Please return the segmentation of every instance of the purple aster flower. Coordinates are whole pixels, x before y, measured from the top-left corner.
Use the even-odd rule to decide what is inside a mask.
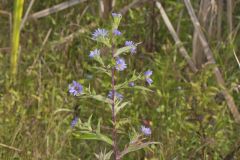
[[[122,71],[127,68],[127,66],[124,59],[122,58],[117,58],[116,63],[116,67],[115,65],[116,70],[121,71]]]
[[[149,70],[144,73],[144,74],[146,78],[145,77],[146,82],[150,85],[154,82],[153,81],[150,77],[152,75],[152,71],[150,70]]]
[[[142,125],[141,128],[142,133],[147,136],[150,136],[152,132],[151,133],[151,129]]]
[[[125,46],[131,46],[132,48],[130,50],[131,54],[137,53],[136,52],[136,48],[137,49],[134,42],[132,41],[126,41],[125,44]]]
[[[77,116],[75,117],[74,118],[71,123],[71,124],[72,129],[77,123],[78,121],[78,117]]]
[[[69,93],[75,96],[82,93],[83,91],[83,86],[77,82],[75,81],[73,81],[72,84],[69,85]]]
[[[119,13],[112,13],[113,18],[114,17],[118,17],[119,18],[123,16]]]
[[[129,82],[129,84],[127,84],[131,87],[134,87],[135,83],[133,82]]]
[[[96,41],[97,38],[102,37],[104,38],[107,37],[108,33],[109,32],[105,29],[101,29],[99,28],[95,30],[93,34],[92,33],[93,39],[95,39]]]
[[[146,81],[150,86],[152,82],[153,84],[153,80],[150,78],[146,78]]]
[[[125,44],[125,46],[133,46],[134,44],[134,42],[132,41],[126,41]]]
[[[89,57],[92,58],[93,58],[100,55],[100,50],[96,49],[94,51],[90,51]]]
[[[118,29],[114,29],[113,34],[116,36],[120,36],[122,34]]]
[[[150,77],[152,75],[152,71],[150,70],[147,71],[143,74],[147,77]]]
[[[123,100],[123,95],[115,91],[114,94],[115,92],[115,97],[120,100]],[[113,97],[113,92],[111,91],[109,91],[108,96],[108,98],[112,99]]]

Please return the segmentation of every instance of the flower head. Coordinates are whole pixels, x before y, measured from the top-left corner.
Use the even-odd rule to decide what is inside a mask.
[[[127,68],[127,66],[124,59],[122,58],[117,58],[116,63],[116,67],[115,65],[116,70],[121,71],[122,71]]]
[[[89,57],[92,58],[93,58],[100,55],[100,50],[96,49],[94,51],[90,51]]]
[[[114,94],[117,99],[122,100],[123,100],[123,95],[115,91],[114,90]],[[113,91],[109,91],[108,96],[108,98],[112,99],[113,97]]]
[[[105,29],[101,29],[100,28],[96,29],[92,35],[93,36],[93,40],[94,38],[95,40],[99,38],[99,37],[103,37],[103,38],[107,37],[108,33],[109,32]]]
[[[78,122],[78,118],[79,117],[75,116],[71,123],[71,127],[73,128],[77,123]]]
[[[82,93],[83,91],[83,86],[77,82],[75,81],[73,81],[72,84],[69,85],[69,93],[75,96],[77,96],[77,95]]]
[[[131,51],[131,55],[132,54],[136,53],[136,49],[137,49],[134,42],[132,41],[126,41],[125,44],[125,46],[131,46],[130,53]]]
[[[149,70],[144,73],[146,82],[150,85],[154,82],[153,81],[150,77],[152,75],[152,71],[150,70]]]
[[[143,74],[147,77],[150,77],[152,75],[152,71],[150,70],[147,71]]]
[[[132,41],[126,41],[125,44],[125,46],[130,46],[134,45],[134,42]]]
[[[123,16],[119,13],[112,13],[112,16],[115,17],[121,18]]]
[[[150,86],[153,82],[154,81],[150,78],[146,78],[146,81]]]
[[[127,84],[131,87],[134,87],[135,83],[133,82],[129,82],[129,84]]]
[[[151,129],[142,125],[141,128],[142,133],[147,136],[150,136],[152,132],[151,133]]]
[[[113,32],[114,35],[116,36],[120,36],[122,34],[118,29],[114,29]]]

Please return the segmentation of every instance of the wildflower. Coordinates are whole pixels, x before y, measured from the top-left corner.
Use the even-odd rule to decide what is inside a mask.
[[[123,16],[119,13],[112,13],[113,18],[114,17],[121,18]]]
[[[152,75],[152,71],[150,70],[147,71],[143,74],[147,77],[150,77]]]
[[[153,80],[150,78],[146,78],[146,81],[150,86],[152,82],[153,84]]]
[[[125,44],[125,46],[131,46],[130,53],[131,51],[131,55],[132,54],[136,53],[136,49],[137,49],[134,42],[132,41],[126,41]]]
[[[114,35],[116,36],[120,36],[122,34],[118,29],[114,29],[113,32]]]
[[[123,95],[115,91],[114,90],[114,94],[117,99],[122,100],[123,100]],[[109,91],[108,96],[108,98],[112,99],[113,97],[113,91]]]
[[[153,71],[149,70],[144,73],[144,74],[146,78],[145,79],[148,84],[151,85],[152,82],[153,84],[153,80],[149,77],[152,75],[152,72]]]
[[[73,81],[72,84],[69,85],[69,93],[75,96],[82,93],[83,91],[83,86],[77,82],[75,81]]]
[[[130,46],[134,45],[134,42],[132,41],[126,41],[125,44],[125,46]]]
[[[92,58],[93,58],[100,55],[100,50],[96,49],[95,50],[90,52],[89,57]]]
[[[127,84],[131,87],[134,87],[135,83],[133,82],[129,82],[129,84]]]
[[[92,35],[93,36],[93,40],[94,38],[95,40],[99,38],[99,37],[103,37],[103,38],[107,37],[108,33],[108,31],[107,30],[98,28],[99,29],[96,29]]]
[[[76,125],[78,121],[78,117],[76,116],[75,116],[71,123],[71,125],[72,129],[75,125],[76,127]]]
[[[147,136],[150,136],[152,132],[151,133],[151,129],[142,125],[141,128],[142,133]]]
[[[123,71],[126,67],[127,69],[127,66],[124,59],[122,58],[117,58],[116,63],[116,67],[115,65],[116,69],[116,70],[121,71]]]

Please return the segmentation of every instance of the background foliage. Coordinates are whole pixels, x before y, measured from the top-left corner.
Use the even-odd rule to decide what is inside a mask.
[[[10,83],[10,63],[11,22],[8,15],[2,13],[0,19],[0,113],[0,159],[55,159],[64,160],[81,159],[86,160],[95,158],[93,153],[98,153],[106,147],[104,143],[80,140],[72,135],[73,130],[70,126],[76,104],[80,106],[80,119],[85,122],[91,114],[96,125],[99,117],[103,117],[103,130],[108,130],[107,125],[112,117],[105,112],[106,107],[97,102],[77,101],[68,95],[67,89],[70,82],[74,79],[78,80],[86,86],[90,83],[98,93],[102,93],[107,95],[107,91],[101,90],[101,85],[107,85],[105,76],[91,70],[92,63],[88,57],[89,51],[93,48],[93,43],[90,39],[92,31],[98,26],[110,28],[109,20],[110,16],[103,18],[99,15],[99,1],[87,1],[61,11],[38,19],[28,19],[21,32],[20,41],[20,52],[16,85],[12,87]],[[240,130],[239,124],[235,123],[211,71],[212,66],[203,67],[197,74],[191,73],[184,59],[180,56],[172,38],[162,20],[160,14],[153,1],[140,3],[129,10],[123,17],[120,28],[124,27],[123,36],[136,42],[142,42],[135,57],[128,56],[129,70],[141,71],[149,69],[153,70],[153,78],[154,82],[151,88],[155,92],[133,91],[125,94],[132,102],[128,109],[123,112],[127,121],[131,121],[122,132],[127,134],[134,129],[139,130],[139,125],[148,122],[153,132],[150,140],[161,142],[161,146],[152,146],[148,149],[129,154],[125,159],[169,160],[176,159],[222,159],[230,157],[240,158],[239,148],[240,144],[239,134]],[[239,58],[238,44],[239,40],[239,1],[235,1],[235,5],[233,13],[233,25],[235,33],[234,39],[228,39],[229,34],[227,17],[223,15],[222,34],[222,39],[214,39],[210,42],[214,55],[226,81],[226,85],[238,106],[240,106],[239,89],[239,67],[233,53],[234,48]],[[193,27],[183,2],[179,0],[166,0],[162,3],[174,27],[178,29],[179,36],[190,54],[192,50]],[[64,0],[53,0],[51,1],[35,1],[29,15],[62,2]],[[13,13],[13,1],[1,0],[0,10]],[[130,0],[117,1],[113,9],[116,13],[133,1]],[[200,1],[193,1],[194,8],[198,11]],[[24,4],[24,14],[31,0],[26,0]],[[117,144],[123,149],[123,144]],[[227,12],[225,7],[223,13]],[[132,94],[137,95],[132,98]]]

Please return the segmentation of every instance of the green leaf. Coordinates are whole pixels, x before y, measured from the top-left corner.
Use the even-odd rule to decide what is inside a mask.
[[[96,70],[106,74],[111,77],[112,76],[110,71],[104,68],[100,67],[92,67],[93,69],[97,69]]]
[[[98,140],[103,141],[110,145],[113,145],[113,141],[108,137],[102,134],[99,134],[87,131],[80,131],[76,133],[73,133],[73,135],[77,138],[87,140]]]
[[[96,129],[97,134],[100,134],[100,128],[102,119],[101,118],[98,120],[97,131]]]
[[[88,120],[87,125],[89,130],[92,131],[91,123],[92,115],[88,118]]]
[[[96,100],[106,103],[112,104],[112,100],[108,98],[104,97],[101,95],[91,95],[88,97],[90,97]]]
[[[137,43],[132,46],[127,46],[117,49],[116,53],[114,55],[114,57],[120,56],[119,55],[130,51],[131,48],[135,46],[136,48],[137,46],[138,45],[142,42],[138,43]]]
[[[161,144],[158,142],[147,142],[143,143],[139,142],[141,143],[135,143],[131,144],[126,148],[122,151],[119,157],[120,158],[121,158],[125,155],[131,152],[132,152],[142,149],[146,147],[148,147],[148,145],[155,144]]]
[[[120,56],[119,55],[124,53],[129,52],[132,47],[133,46],[127,46],[117,49],[116,53],[114,55],[114,57]]]
[[[146,87],[142,86],[136,86],[132,87],[135,89],[146,90],[144,91],[154,92],[152,90]]]
[[[116,106],[115,114],[116,116],[118,112],[128,104],[130,103],[128,102],[123,102],[125,103],[120,103],[122,104],[118,106],[117,104]]]
[[[100,138],[99,139],[111,145],[113,145],[113,141],[108,137],[102,134],[98,134],[96,135]]]

